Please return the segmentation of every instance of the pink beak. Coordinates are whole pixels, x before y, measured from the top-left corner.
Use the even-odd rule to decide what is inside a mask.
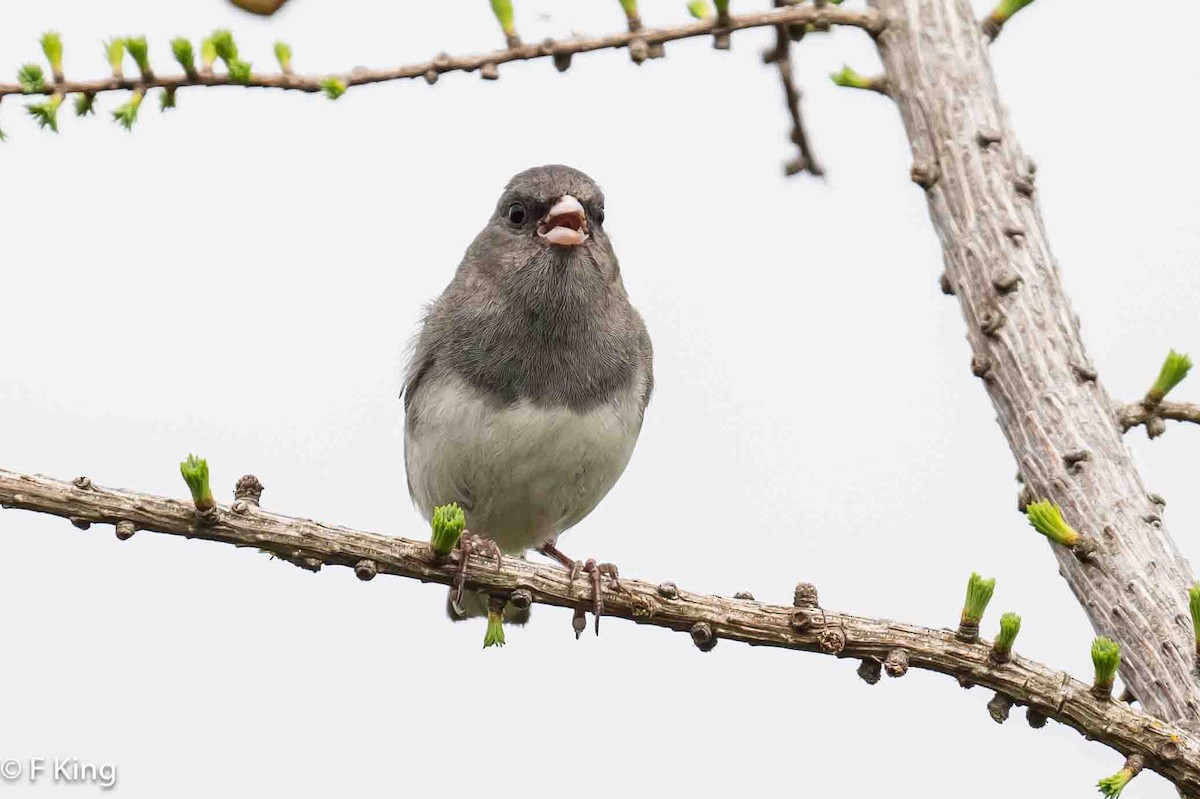
[[[585,210],[579,201],[571,195],[562,195],[541,220],[537,230],[538,235],[550,243],[561,246],[578,246],[587,241],[589,236]]]

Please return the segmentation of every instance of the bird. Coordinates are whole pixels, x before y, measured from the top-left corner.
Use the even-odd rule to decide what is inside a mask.
[[[426,310],[404,376],[404,460],[410,496],[427,520],[437,506],[455,502],[464,510],[467,531],[460,540],[460,570],[473,552],[523,556],[533,549],[569,568],[572,580],[583,571],[590,575],[597,635],[603,607],[602,576],[621,589],[614,564],[573,560],[556,547],[560,535],[590,514],[622,475],[635,448],[654,386],[652,343],[643,319],[628,298],[614,250],[605,228],[605,200],[601,189],[586,173],[558,163],[526,169],[509,179],[486,224],[468,247],[449,285]],[[452,619],[479,614],[463,608],[461,578],[449,601]],[[573,621],[577,638],[587,624],[581,610]]]

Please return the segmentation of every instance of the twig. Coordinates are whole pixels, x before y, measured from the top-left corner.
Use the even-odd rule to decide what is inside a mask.
[[[1143,402],[1139,401],[1118,408],[1118,418],[1122,431],[1125,432],[1140,425],[1145,425],[1151,438],[1156,437],[1164,430],[1155,424],[1154,419],[1163,419],[1200,424],[1200,406],[1187,403],[1173,402],[1162,402],[1149,410]]]
[[[652,45],[683,39],[712,35],[716,22],[712,20],[702,20],[680,25],[557,41],[553,40],[480,54],[455,57],[443,55],[424,62],[386,69],[356,69],[343,75],[337,75],[347,87],[366,84],[431,76],[457,71],[472,72],[489,65],[558,57],[599,50],[626,47],[636,39]],[[141,87],[148,89],[160,87],[169,89],[193,86],[245,86],[316,92],[322,91],[322,85],[331,75],[251,74],[248,79],[239,83],[226,74],[208,74],[164,76],[156,73],[152,78],[138,79],[111,77],[81,81],[68,80],[61,83],[47,84],[44,91],[30,94],[71,93],[97,93]],[[851,10],[833,6],[796,6],[729,17],[728,31],[788,24],[844,25],[861,28],[875,34],[882,30],[882,16],[870,10]],[[25,93],[19,83],[0,83],[0,96]]]
[[[791,54],[791,42],[786,24],[776,27],[776,43],[773,49],[764,54],[764,60],[776,64],[784,93],[784,99],[792,124],[790,139],[796,146],[798,150],[797,156],[785,164],[785,174],[791,176],[804,171],[818,177],[823,176],[824,172],[812,152],[800,107],[801,93],[793,78]]]
[[[1003,665],[991,659],[991,642],[960,642],[954,632],[840,613],[818,607],[813,587],[804,585],[792,607],[692,593],[673,586],[622,578],[623,591],[613,591],[605,596],[605,614],[686,633],[706,649],[723,639],[877,662],[904,660],[908,667],[938,672],[989,688],[1038,715],[1052,718],[1124,754],[1143,754],[1149,767],[1186,791],[1200,791],[1200,741],[1185,730],[1137,711],[1122,702],[1096,699],[1087,684],[1014,653]],[[447,585],[453,581],[457,566],[433,554],[427,542],[382,536],[269,513],[245,502],[219,507],[215,523],[199,524],[191,502],[98,487],[85,477],[69,483],[45,477],[24,475],[0,469],[0,505],[68,518],[75,524],[114,524],[126,539],[137,529],[267,550],[314,572],[327,565],[352,567],[362,580],[384,573]],[[498,569],[491,557],[469,564],[465,572],[465,587],[501,597],[521,591],[521,600],[585,611],[593,607],[588,581],[571,581],[565,569],[506,557]],[[889,668],[897,677],[905,670]]]

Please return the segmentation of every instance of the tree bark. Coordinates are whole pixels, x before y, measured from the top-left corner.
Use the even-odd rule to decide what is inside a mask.
[[[1122,439],[1112,401],[1091,366],[1047,240],[1033,188],[1034,167],[1021,150],[998,97],[985,38],[967,0],[869,0],[887,23],[876,42],[914,154],[913,179],[926,189],[929,212],[944,250],[944,288],[957,296],[967,323],[973,372],[982,379],[1031,496],[1060,505],[1068,522],[1100,545],[1091,561],[1082,561],[1069,550],[1051,543],[1061,571],[1097,631],[1122,644],[1121,677],[1147,711],[1164,719],[1195,724],[1200,694],[1194,674],[1195,643],[1186,602],[1193,571],[1169,536]]]

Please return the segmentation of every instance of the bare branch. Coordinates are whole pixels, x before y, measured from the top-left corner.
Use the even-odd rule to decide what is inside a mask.
[[[427,61],[388,69],[357,69],[342,75],[322,75],[252,74],[244,81],[235,81],[227,74],[207,74],[164,76],[156,74],[140,78],[108,77],[91,80],[47,83],[43,90],[29,94],[76,93],[95,94],[108,91],[158,88],[175,89],[192,86],[245,86],[314,92],[322,91],[322,83],[331,77],[337,77],[348,87],[403,79],[424,78],[434,80],[441,74],[458,71],[494,70],[500,64],[549,58],[561,62],[571,55],[599,50],[628,47],[635,39],[652,46],[683,39],[712,35],[717,25],[716,20],[701,20],[680,25],[565,40],[553,40],[480,54],[453,57],[444,54]],[[860,28],[877,35],[882,28],[881,16],[869,10],[851,10],[833,6],[795,6],[729,17],[723,30],[731,31],[790,24],[841,25]],[[19,83],[0,83],[0,96],[25,93]]]
[[[1187,403],[1171,402],[1162,402],[1149,409],[1142,400],[1123,406],[1118,409],[1118,419],[1123,433],[1140,425],[1145,425],[1149,438],[1155,438],[1165,430],[1165,426],[1160,423],[1163,419],[1200,424],[1200,406]]]
[[[1192,569],[1170,536],[1122,438],[1114,403],[1096,379],[1047,239],[1036,196],[1018,186],[1017,179],[1032,174],[1031,161],[1022,150],[999,97],[985,37],[980,36],[970,0],[868,0],[889,23],[875,40],[913,151],[912,177],[925,190],[928,210],[941,242],[947,285],[961,306],[973,355],[972,368],[986,389],[1029,492],[1021,501],[1049,500],[1066,514],[1074,527],[1096,543],[1095,553],[1085,560],[1056,542],[1050,544],[1061,572],[1097,632],[1123,645],[1120,674],[1147,712],[1164,719],[1192,721],[1200,704],[1200,687],[1195,676],[1195,634],[1188,623],[1188,591],[1194,580]]]
[[[779,26],[776,30],[776,42],[774,47],[764,53],[764,62],[776,64],[784,94],[784,100],[792,125],[789,137],[798,150],[796,157],[785,164],[785,173],[790,176],[804,172],[820,177],[824,175],[824,171],[817,161],[811,149],[800,106],[801,92],[794,80],[793,75],[791,51],[791,39],[788,32],[788,26]]]
[[[1088,684],[1015,654],[998,663],[990,641],[963,642],[954,632],[822,610],[811,585],[797,586],[793,607],[691,593],[675,586],[622,578],[626,591],[613,591],[605,596],[605,614],[690,634],[697,646],[706,651],[722,639],[820,653],[867,662],[864,679],[877,680],[880,663],[895,677],[914,667],[958,677],[959,683],[985,686],[1002,696],[1004,706],[1025,705],[1034,717],[1054,719],[1124,754],[1142,754],[1151,768],[1185,790],[1200,791],[1200,742],[1184,729],[1156,720],[1116,700],[1094,698]],[[139,529],[266,550],[313,572],[327,565],[352,567],[361,580],[388,574],[449,585],[458,567],[452,560],[436,558],[426,542],[382,536],[269,513],[244,500],[215,508],[217,514],[200,515],[192,502],[103,488],[82,477],[70,482],[0,470],[0,505],[63,517],[85,529],[92,524],[113,524],[123,541]],[[490,557],[468,564],[465,587],[504,599],[519,591],[521,600],[587,611],[593,606],[588,580],[571,581],[563,568],[504,557],[498,569]]]

